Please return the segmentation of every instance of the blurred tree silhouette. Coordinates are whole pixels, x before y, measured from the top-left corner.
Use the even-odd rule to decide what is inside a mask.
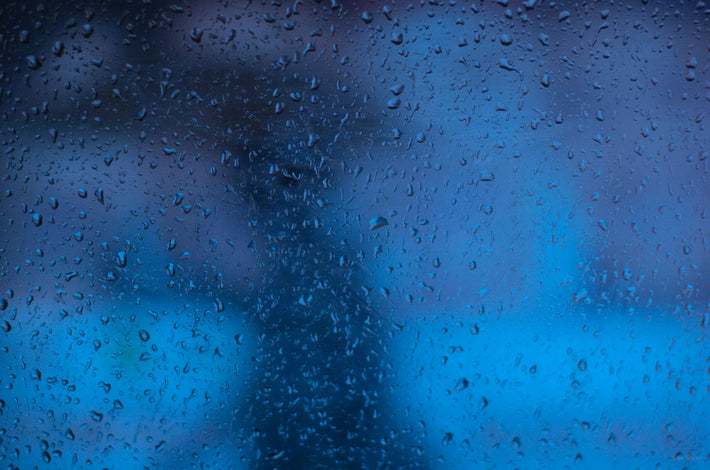
[[[81,216],[92,228],[71,243],[86,242],[99,253],[80,269],[86,279],[99,279],[109,297],[90,306],[97,315],[125,297],[185,302],[204,296],[213,297],[217,315],[249,315],[259,327],[256,338],[234,338],[258,345],[247,375],[249,394],[232,397],[221,417],[204,421],[206,426],[240,428],[237,434],[210,433],[214,441],[247,440],[244,457],[249,467],[303,468],[307,467],[350,468],[398,467],[416,461],[404,441],[397,439],[380,402],[384,364],[383,326],[359,287],[366,281],[355,252],[333,231],[339,207],[327,200],[339,183],[337,168],[350,148],[367,146],[367,130],[378,134],[380,122],[365,120],[370,111],[357,94],[347,97],[334,86],[339,77],[324,63],[299,64],[300,54],[276,54],[279,45],[244,59],[228,46],[235,34],[232,28],[226,38],[198,32],[198,23],[180,35],[171,26],[184,9],[171,4],[82,5],[81,10],[70,3],[30,6],[23,3],[4,7],[5,80],[16,97],[12,109],[4,112],[6,122],[25,115],[22,140],[34,133],[61,158],[72,151],[66,167],[73,169],[51,193],[68,200],[83,181],[97,187],[93,211]],[[28,48],[9,39],[19,29],[41,21]],[[200,449],[213,443],[170,442],[169,448],[195,451],[198,464]],[[249,247],[251,259],[234,258],[224,240]],[[258,38],[245,38],[242,31],[234,42],[247,49],[263,47]],[[31,48],[37,49],[40,65],[20,63]],[[165,454],[159,466],[187,464],[174,454]],[[241,12],[236,4],[216,16],[218,22]],[[162,248],[169,237],[176,237],[179,250],[171,253]],[[201,60],[201,52],[219,48],[218,60]],[[251,239],[229,237],[237,224]],[[323,10],[329,21],[338,21],[338,13],[329,6]],[[78,225],[64,221],[61,232],[70,236]],[[37,100],[48,102],[47,111],[31,112]],[[165,274],[165,264],[178,265],[178,274]],[[169,218],[173,218],[186,229],[172,231]],[[187,60],[174,50],[181,49],[198,61]],[[47,162],[32,156],[39,168]],[[356,118],[358,133],[350,131]],[[76,299],[77,313],[84,309]]]

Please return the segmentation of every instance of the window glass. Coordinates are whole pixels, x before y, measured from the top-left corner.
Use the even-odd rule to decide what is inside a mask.
[[[710,328],[709,182],[710,8],[702,2],[593,2],[428,0],[419,2],[328,0],[59,2],[5,1],[0,17],[0,461],[14,468],[696,468],[708,465]]]

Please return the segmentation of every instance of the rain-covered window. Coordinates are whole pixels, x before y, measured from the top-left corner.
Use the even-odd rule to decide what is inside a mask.
[[[482,1],[248,0],[15,1],[0,4],[0,460],[5,468],[113,469],[388,468],[705,468],[710,465],[710,245],[710,213],[710,6],[702,1]]]

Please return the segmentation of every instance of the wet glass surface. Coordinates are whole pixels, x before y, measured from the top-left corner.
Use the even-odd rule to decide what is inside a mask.
[[[702,2],[620,2],[476,1],[373,2],[276,0],[261,2],[7,2],[0,6],[0,460],[6,468],[701,468],[709,463],[710,320],[709,185],[710,8]]]

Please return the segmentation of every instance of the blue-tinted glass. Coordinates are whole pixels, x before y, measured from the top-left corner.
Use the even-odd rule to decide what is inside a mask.
[[[67,2],[7,1],[0,6],[0,457],[3,468],[214,468],[704,468],[710,465],[710,349],[710,226],[709,215],[710,5],[700,2],[423,1],[419,2],[324,0]]]

